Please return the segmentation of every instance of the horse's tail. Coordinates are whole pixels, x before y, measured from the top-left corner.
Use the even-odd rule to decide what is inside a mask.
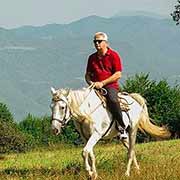
[[[136,100],[143,108],[143,110],[140,116],[140,118],[139,122],[138,127],[142,132],[146,131],[148,133],[152,136],[162,138],[168,138],[172,135],[171,134],[168,129],[167,127],[163,126],[164,127],[160,127],[156,125],[154,125],[151,121],[153,120],[149,118],[149,116],[147,108],[146,101],[140,94],[136,93],[133,93],[129,95]]]

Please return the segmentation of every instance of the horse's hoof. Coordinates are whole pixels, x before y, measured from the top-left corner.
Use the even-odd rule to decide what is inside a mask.
[[[92,180],[96,180],[97,178],[97,173],[93,173],[92,176]]]
[[[97,178],[97,173],[89,172],[89,175],[88,180],[96,180]]]
[[[125,173],[126,178],[127,177],[131,176],[130,175],[130,174],[127,170]]]
[[[140,174],[140,170],[138,169],[137,168],[136,172],[139,176]]]

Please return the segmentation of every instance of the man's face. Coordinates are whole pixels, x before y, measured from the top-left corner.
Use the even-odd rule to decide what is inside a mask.
[[[107,42],[104,40],[102,39],[104,39],[103,36],[99,35],[95,37],[93,42],[94,42],[95,47],[97,50],[101,50],[102,49],[107,48]]]

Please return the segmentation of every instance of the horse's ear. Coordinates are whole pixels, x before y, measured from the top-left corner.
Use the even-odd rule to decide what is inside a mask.
[[[52,95],[56,94],[56,92],[55,88],[51,87],[51,91]]]
[[[70,89],[61,89],[61,93],[65,96],[67,97],[69,95]]]
[[[66,89],[66,96],[68,96],[70,92],[70,89]]]

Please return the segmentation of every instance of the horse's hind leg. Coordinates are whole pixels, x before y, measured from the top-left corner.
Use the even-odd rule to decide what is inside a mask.
[[[135,163],[137,169],[139,169],[139,167],[137,163],[137,160],[136,160],[134,148],[135,144],[137,131],[137,127],[133,128],[135,129],[130,129],[129,136],[129,143],[128,156],[128,160],[127,169],[125,174],[128,176],[130,175],[130,170],[133,159]]]
[[[127,151],[129,151],[129,143],[128,139],[121,139],[122,144],[126,147]],[[134,153],[133,163],[134,161],[135,167],[139,172],[139,166],[137,162],[136,156]]]
[[[135,151],[134,153],[134,157],[133,161],[135,165],[135,167],[137,171],[138,175],[140,172],[140,168],[137,161]]]

